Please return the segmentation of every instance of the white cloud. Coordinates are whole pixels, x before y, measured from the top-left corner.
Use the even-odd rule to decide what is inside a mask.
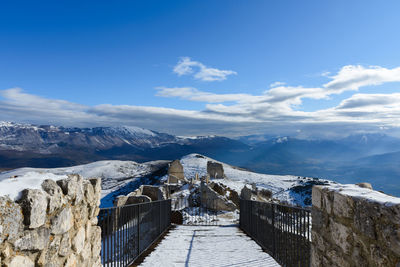
[[[271,89],[273,87],[282,86],[286,84],[285,82],[281,82],[277,81],[275,82],[270,84]]]
[[[177,64],[173,69],[174,72],[180,76],[185,75],[193,74],[194,78],[204,81],[219,81],[226,80],[227,76],[232,75],[236,75],[237,73],[231,70],[221,70],[214,68],[207,67],[203,64],[197,61],[193,61],[188,57],[182,57]]]
[[[372,66],[368,68],[358,65],[347,65],[340,70],[337,75],[332,76],[332,81],[324,84],[324,88],[333,93],[339,94],[345,91],[351,90],[355,91],[364,86],[379,85],[388,82],[400,82],[400,67],[391,69],[389,69],[377,66]]]
[[[399,68],[387,69],[378,67],[366,68],[358,66],[345,66],[337,74],[331,77],[331,81],[319,87],[311,88],[299,86],[287,86],[281,85],[269,89],[257,95],[243,93],[237,94],[218,94],[202,91],[192,87],[157,87],[157,96],[179,98],[183,100],[205,102],[204,110],[188,110],[184,109],[146,106],[101,104],[96,106],[87,106],[63,100],[46,98],[26,93],[18,88],[0,90],[0,120],[6,120],[44,124],[51,124],[71,126],[84,126],[133,125],[169,133],[182,135],[195,134],[217,134],[226,136],[265,133],[287,135],[301,129],[302,137],[311,133],[315,136],[335,134],[344,135],[358,131],[384,131],[400,132],[400,93],[382,94],[377,93],[373,94],[357,93],[344,100],[335,107],[308,112],[299,110],[304,99],[326,99],[331,95],[346,91],[359,90],[361,87],[399,81],[396,75]]]

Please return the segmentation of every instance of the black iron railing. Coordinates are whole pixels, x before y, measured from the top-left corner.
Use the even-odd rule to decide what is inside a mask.
[[[172,210],[181,212],[183,220],[183,224],[186,225],[212,226],[218,226],[220,221],[219,222],[218,216],[224,212],[218,210],[217,201],[216,199],[202,199],[201,197],[191,203],[190,204],[187,198],[179,198],[174,199],[172,205]]]
[[[240,199],[240,228],[251,237],[283,266],[297,267],[310,266],[311,241],[311,237],[310,233],[311,229],[311,213],[309,209],[288,206],[271,203],[262,202]]]
[[[101,228],[102,232],[102,242],[101,257],[103,266],[113,266],[124,267],[130,265],[168,229],[171,223],[171,199],[167,200],[157,201],[146,203],[136,204],[118,207],[105,208],[101,209],[98,218],[98,224]]]

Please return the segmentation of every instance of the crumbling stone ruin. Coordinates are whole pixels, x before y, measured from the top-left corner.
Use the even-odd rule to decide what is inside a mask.
[[[225,177],[223,166],[222,164],[216,162],[208,161],[207,164],[207,172],[210,178],[221,179]]]
[[[78,175],[69,175],[68,179],[56,181],[46,180],[41,184],[42,189],[27,189],[23,191],[20,199],[16,202],[7,197],[0,197],[0,266],[16,267],[53,266],[101,266],[100,252],[101,248],[101,229],[97,225],[101,193],[101,179],[86,180]]]
[[[169,197],[167,187],[163,186],[141,185],[140,188],[139,188],[125,196],[122,195],[117,197],[114,202],[114,206],[121,206],[133,204],[151,202],[151,201],[164,200],[168,198]]]
[[[175,160],[171,163],[170,163],[168,171],[168,183],[178,183],[181,181],[185,181],[184,172],[183,167],[179,160]]]
[[[272,199],[272,195],[273,195],[271,191],[266,189],[260,188],[258,188],[253,184],[250,189],[248,185],[246,185],[244,186],[241,191],[240,196],[242,199],[247,200],[267,201],[271,201]]]

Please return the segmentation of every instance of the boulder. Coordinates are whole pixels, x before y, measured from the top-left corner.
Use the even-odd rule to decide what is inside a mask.
[[[177,178],[179,180],[185,180],[183,167],[179,160],[175,160],[169,165],[168,174],[169,176],[173,176]]]
[[[208,175],[212,178],[223,178],[225,177],[224,172],[223,166],[222,164],[210,161],[208,161],[207,164],[207,171]]]
[[[41,190],[35,189],[26,189],[22,191],[22,196],[19,202],[22,208],[24,216],[24,223],[31,229],[40,227],[44,224],[46,220],[47,200],[47,194]]]

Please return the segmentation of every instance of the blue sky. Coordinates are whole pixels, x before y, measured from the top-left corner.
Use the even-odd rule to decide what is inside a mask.
[[[400,2],[396,1],[88,1],[2,1],[0,5],[0,120],[82,126],[128,124],[178,134],[205,134],[242,135],[253,133],[293,134],[308,136],[321,136],[359,132],[383,131],[397,135],[400,124],[399,92],[400,54],[399,16]],[[190,69],[180,72],[175,68],[184,66]],[[330,82],[341,85],[333,87],[327,86]],[[273,83],[277,89],[270,91]]]

